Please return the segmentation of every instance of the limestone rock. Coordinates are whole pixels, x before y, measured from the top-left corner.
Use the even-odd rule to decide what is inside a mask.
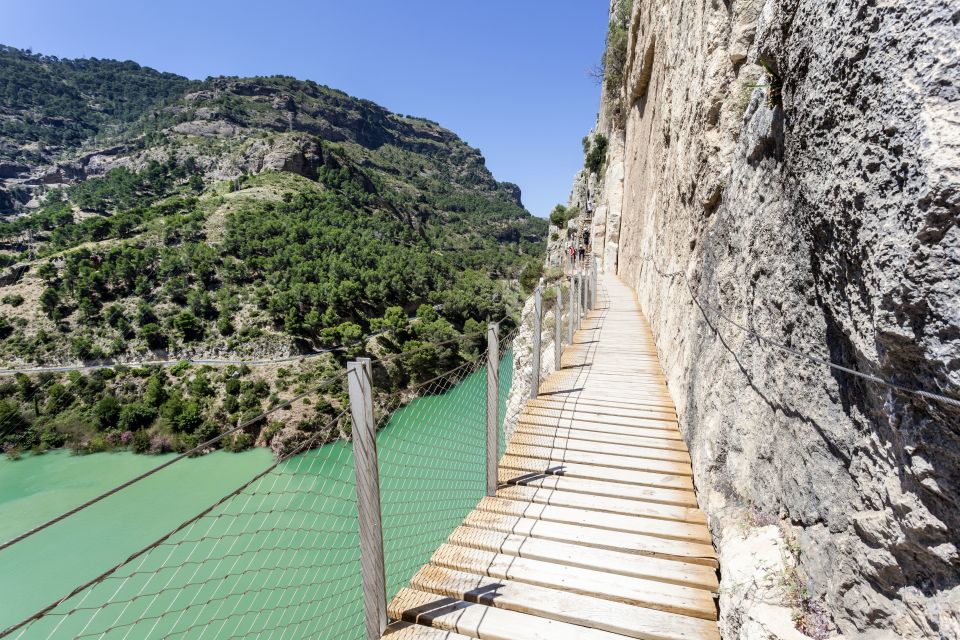
[[[912,387],[960,397],[960,79],[960,29],[956,4],[946,0],[910,0],[894,3],[808,3],[768,0],[684,4],[634,0],[622,106],[604,97],[596,130],[611,140],[594,223],[604,219],[602,263],[634,287],[651,324],[692,457],[700,496],[715,535],[727,527],[726,506],[751,504],[792,522],[800,548],[799,569],[845,635],[851,638],[957,638],[960,528],[960,410],[874,385],[758,342],[718,314],[792,349]],[[779,638],[793,634],[765,604],[740,627]],[[742,556],[723,554],[721,573],[736,572]]]
[[[535,301],[531,295],[525,303],[516,335],[512,341],[513,363],[512,384],[508,395],[504,425],[506,441],[509,442],[521,410],[529,398],[534,374],[533,365],[533,338]],[[546,304],[541,325],[541,353],[539,374],[541,381],[555,371],[554,336],[555,318],[552,306]],[[568,316],[564,311],[561,315],[561,326],[565,329]]]

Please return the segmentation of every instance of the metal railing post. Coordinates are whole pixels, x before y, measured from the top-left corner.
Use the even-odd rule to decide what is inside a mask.
[[[554,310],[555,314],[554,341],[554,363],[556,372],[561,370],[562,344],[563,339],[562,334],[562,308],[561,304],[562,300],[561,287],[558,283],[555,287],[555,306]]]
[[[499,349],[498,324],[491,322],[488,326],[487,338],[488,344],[487,371],[487,395],[486,410],[487,428],[486,449],[487,477],[486,490],[488,496],[495,496],[498,484],[499,424]]]
[[[590,285],[592,284],[590,281],[590,271],[591,270],[587,269],[584,280],[583,293],[583,315],[586,316],[588,311],[591,309],[590,304]]]
[[[542,287],[538,286],[535,292],[534,323],[532,341],[532,373],[530,399],[535,399],[539,396],[541,347],[542,319]]]
[[[576,299],[575,303],[576,325],[577,330],[579,330],[581,326],[582,308],[582,277],[578,270],[576,277]]]
[[[372,372],[369,358],[362,358],[347,364],[349,398],[353,428],[352,433],[353,441],[363,597],[364,605],[364,618],[367,640],[379,640],[387,626],[384,556],[375,424],[373,419]]]
[[[581,278],[582,282],[581,287],[581,318],[585,318],[588,310],[587,306],[589,281],[587,269],[585,267],[581,274]]]
[[[568,297],[568,307],[567,311],[568,315],[568,330],[567,341],[568,345],[573,345],[574,321],[574,275],[571,273],[569,284]]]
[[[599,283],[598,274],[598,267],[596,258],[594,257],[592,264],[592,275],[593,285],[592,289],[593,301],[592,305],[595,309],[597,305],[598,295],[598,287]]]

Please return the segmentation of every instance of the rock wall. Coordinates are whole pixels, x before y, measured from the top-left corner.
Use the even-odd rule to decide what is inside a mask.
[[[602,264],[634,287],[651,324],[692,456],[701,504],[707,511],[723,558],[742,557],[725,551],[732,521],[754,512],[779,522],[783,538],[796,549],[796,570],[810,594],[796,618],[810,635],[826,637],[806,616],[822,604],[838,630],[852,638],[960,638],[960,410],[870,383],[760,342],[718,315],[718,311],[758,334],[798,351],[905,385],[960,397],[960,8],[949,0],[801,2],[797,0],[702,0],[691,3],[634,0],[620,98],[602,100],[599,130],[611,139],[596,219],[604,221]],[[725,637],[782,637],[756,635],[745,617],[722,611]],[[723,579],[742,570],[727,563]]]
[[[518,417],[525,403],[529,400],[534,373],[533,345],[535,310],[535,299],[531,295],[525,302],[515,337],[512,341],[513,359],[512,383],[508,394],[504,424],[505,439],[508,443],[515,429]],[[542,381],[555,371],[555,303],[548,295],[543,304],[541,326],[541,350],[540,365],[537,374]],[[567,311],[561,310],[561,327],[565,330],[568,317]]]

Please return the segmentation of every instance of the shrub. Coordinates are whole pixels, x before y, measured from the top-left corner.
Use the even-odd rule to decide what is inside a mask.
[[[27,422],[15,404],[5,400],[0,402],[0,424],[5,431],[16,432],[26,428]]]
[[[104,431],[116,427],[120,415],[121,407],[120,403],[114,395],[106,395],[99,400],[94,406],[93,412],[96,426],[99,430]]]
[[[163,434],[154,434],[150,439],[148,452],[151,454],[157,455],[170,452],[174,449],[173,443],[170,437]]]
[[[217,322],[217,329],[219,333],[223,336],[229,336],[233,334],[235,330],[235,328],[232,322],[229,318],[225,316],[221,316]]]
[[[197,374],[190,384],[190,393],[199,398],[212,396],[214,393],[212,386],[204,374]]]
[[[168,339],[158,324],[153,323],[149,323],[142,326],[139,333],[141,339],[145,341],[149,348],[153,350],[164,349],[168,343]]]
[[[180,412],[173,419],[172,423],[175,430],[179,433],[189,433],[198,429],[202,424],[204,419],[200,405],[194,401],[188,401],[182,405]]]
[[[624,80],[624,73],[627,60],[627,52],[629,37],[629,25],[632,9],[632,1],[623,0],[620,5],[617,14],[609,24],[605,50],[602,62],[604,73],[604,88],[609,98],[619,98],[619,92]]]
[[[240,452],[248,449],[252,447],[254,443],[254,439],[252,435],[243,431],[241,431],[232,438],[226,438],[226,443],[224,447],[227,451],[236,452]]]
[[[150,436],[148,432],[144,430],[138,430],[131,435],[130,442],[131,450],[135,453],[146,453],[150,447]]]
[[[24,300],[23,296],[18,294],[9,294],[3,296],[0,301],[13,307],[17,307],[23,304]]]
[[[599,174],[604,167],[608,145],[608,139],[603,134],[597,134],[590,145],[589,139],[585,145],[585,165],[592,173]]]
[[[524,290],[528,292],[532,291],[538,285],[542,272],[542,264],[537,260],[530,260],[524,268],[520,275],[520,283]]]
[[[53,318],[54,312],[58,309],[60,302],[59,295],[55,289],[48,287],[41,294],[39,300],[41,308],[49,317]]]
[[[143,401],[149,406],[158,407],[162,405],[166,400],[168,396],[165,387],[164,380],[161,373],[156,373],[148,380],[143,397]]]
[[[239,410],[240,406],[238,399],[234,395],[229,395],[224,398],[223,405],[224,411],[230,414],[234,413]]]
[[[189,342],[198,340],[203,337],[203,328],[201,323],[195,315],[189,311],[182,311],[174,317],[173,323],[173,327],[183,342]]]
[[[568,209],[561,204],[557,204],[551,212],[550,215],[550,223],[556,227],[563,228],[570,218]]]
[[[103,357],[103,351],[88,338],[83,335],[74,339],[71,345],[71,349],[74,356],[81,360],[99,359]]]
[[[74,399],[72,394],[62,385],[57,383],[50,386],[47,392],[47,401],[45,407],[46,414],[56,414],[62,411],[71,405]]]
[[[156,409],[141,402],[135,402],[123,406],[120,411],[117,426],[123,431],[137,431],[148,427],[154,420],[157,414]]]

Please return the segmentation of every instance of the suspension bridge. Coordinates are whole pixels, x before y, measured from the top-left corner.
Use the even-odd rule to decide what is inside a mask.
[[[488,329],[486,353],[444,374],[388,391],[382,388],[406,355],[350,362],[340,381],[348,397],[335,417],[291,451],[199,513],[98,572],[39,610],[17,612],[17,621],[0,632],[0,639],[294,638],[597,639],[624,637],[658,639],[717,638],[717,561],[704,516],[697,506],[691,467],[649,329],[629,288],[592,267],[556,286],[550,309],[544,309],[543,287],[537,289],[530,354],[526,400],[513,415],[507,408],[514,334],[500,336],[496,324]],[[1,546],[2,555],[32,544],[44,549],[44,537],[88,507],[84,505]],[[103,509],[134,480],[87,504]],[[543,378],[541,361],[552,356],[555,372]]]

